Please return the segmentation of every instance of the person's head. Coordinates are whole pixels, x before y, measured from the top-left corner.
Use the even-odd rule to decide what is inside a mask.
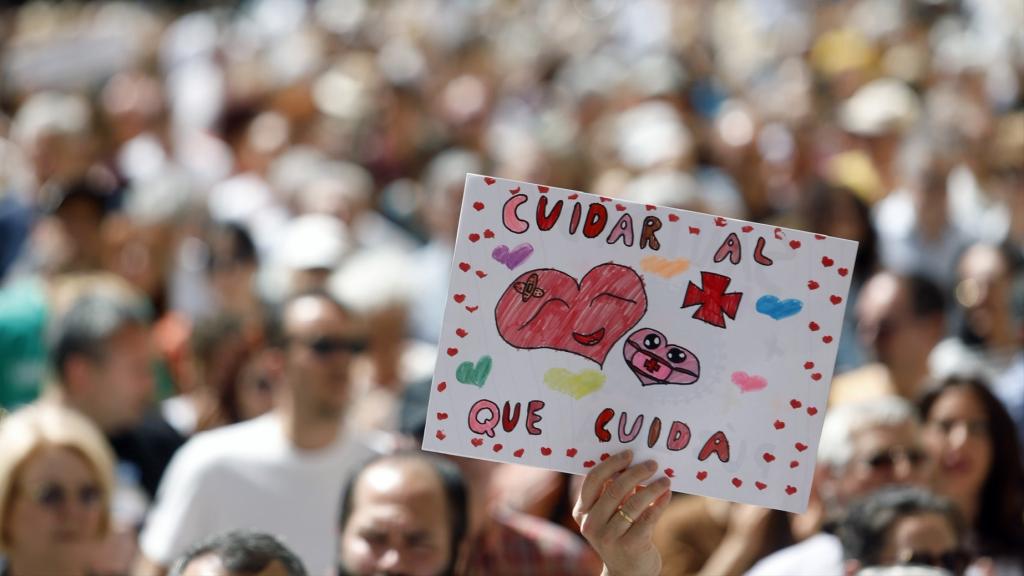
[[[873,350],[878,360],[891,369],[901,372],[924,371],[929,353],[945,334],[945,302],[941,289],[928,279],[920,276],[899,276],[887,271],[872,276],[862,289],[857,303],[856,314],[860,338],[869,349]]]
[[[452,574],[467,530],[468,518],[467,489],[458,468],[444,459],[420,453],[402,453],[373,460],[353,477],[344,492],[341,516],[340,571],[344,576],[397,575],[436,576]]]
[[[961,520],[952,503],[923,489],[908,487],[891,487],[882,489],[853,504],[837,530],[843,549],[847,574],[854,574],[860,567],[915,564],[942,567],[957,576],[963,576],[971,558],[964,548],[964,532]]]
[[[1016,331],[1018,322],[1013,305],[1013,290],[1014,276],[1022,273],[1014,268],[1014,261],[1008,251],[997,246],[979,243],[968,248],[961,257],[957,268],[958,278],[955,294],[962,316],[961,336],[970,344],[981,344],[987,346],[1007,346],[1019,337]]]
[[[193,328],[190,345],[192,357],[195,363],[197,380],[204,392],[217,400],[218,417],[232,423],[248,419],[261,414],[272,408],[272,388],[267,388],[259,395],[260,389],[241,389],[242,371],[252,353],[252,349],[244,331],[241,318],[228,314],[220,314],[199,319]]]
[[[259,264],[256,247],[250,234],[243,225],[231,222],[212,224],[206,234],[206,243],[208,251],[207,272],[211,285],[215,292],[220,307],[234,313],[248,313],[244,306],[250,301],[248,296],[254,292],[253,280]]]
[[[150,311],[145,302],[134,293],[107,287],[101,287],[81,294],[57,320],[53,331],[52,348],[53,363],[66,401],[89,417],[105,432],[110,433],[130,427],[139,422],[153,397],[154,383],[151,364],[150,327]]]
[[[877,260],[877,236],[871,218],[869,205],[851,189],[841,185],[822,183],[811,189],[805,205],[805,217],[809,230],[835,237],[858,241],[859,245],[854,266],[854,277],[865,278],[874,272]]]
[[[938,383],[924,394],[918,404],[923,426],[923,441],[937,466],[935,484],[936,491],[962,506],[966,503],[973,512],[963,511],[979,533],[981,546],[1010,550],[1022,544],[1020,519],[1024,513],[1024,500],[1020,488],[1024,480],[1020,452],[1013,422],[1006,410],[984,382],[975,378],[951,377]]]
[[[421,203],[425,222],[431,236],[436,239],[448,243],[454,243],[457,231],[466,173],[481,173],[483,169],[483,160],[475,153],[461,149],[449,149],[436,156],[429,164],[423,184],[425,192]]]
[[[175,561],[168,576],[306,576],[307,572],[300,559],[283,544],[271,535],[240,531],[233,531],[204,541],[194,546]]]
[[[67,571],[85,572],[85,565],[109,530],[111,495],[114,483],[114,456],[102,435],[88,420],[76,412],[53,403],[44,403],[25,407],[0,421],[0,552],[13,565],[59,573]]]
[[[353,314],[324,291],[312,291],[291,296],[281,305],[270,328],[271,344],[279,349],[281,356],[280,368],[284,383],[290,394],[294,408],[309,417],[328,419],[337,419],[348,406],[350,377],[349,368],[354,355],[365,349],[366,343],[365,327]]]
[[[912,405],[897,397],[885,397],[865,402],[839,406],[829,409],[824,423],[818,451],[818,474],[823,498],[835,507],[840,509],[853,500],[883,486],[894,484],[924,485],[927,480],[928,467],[927,457],[921,443],[919,425]]]

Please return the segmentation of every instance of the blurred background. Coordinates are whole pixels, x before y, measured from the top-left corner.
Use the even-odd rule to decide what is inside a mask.
[[[980,373],[1024,431],[1024,3],[1017,0],[523,0],[258,0],[247,2],[6,2],[0,9],[0,406],[10,411],[44,396],[55,378],[48,328],[82,294],[98,288],[144,302],[152,321],[149,372],[136,391],[137,403],[157,414],[181,436],[254,417],[272,408],[276,383],[265,363],[267,309],[294,291],[321,287],[373,323],[369,347],[353,364],[354,421],[362,430],[399,430],[424,403],[439,333],[465,172],[482,173],[813,231],[861,242],[832,391],[837,403],[882,392],[914,399],[926,379]]]

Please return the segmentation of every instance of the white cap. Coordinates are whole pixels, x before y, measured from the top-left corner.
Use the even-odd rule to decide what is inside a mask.
[[[289,270],[334,269],[349,251],[350,247],[344,224],[334,217],[321,214],[308,214],[296,218],[287,224],[281,249],[281,261]]]
[[[839,121],[843,129],[851,133],[864,136],[876,136],[896,131],[902,131],[911,127],[916,121],[920,112],[920,105],[918,97],[904,82],[891,78],[883,78],[874,81],[858,89],[839,109]]]

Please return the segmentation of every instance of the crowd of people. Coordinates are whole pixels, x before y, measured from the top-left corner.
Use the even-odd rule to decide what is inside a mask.
[[[961,574],[1024,575],[1024,4],[1014,0],[593,0],[254,0],[246,2],[17,2],[0,5],[0,576],[435,574],[584,575],[720,575]],[[466,173],[488,174],[811,231],[860,242],[807,514],[799,515],[670,492],[653,465],[624,452],[596,465],[584,479],[531,468],[419,453]],[[894,572],[902,564],[927,565],[938,571]]]

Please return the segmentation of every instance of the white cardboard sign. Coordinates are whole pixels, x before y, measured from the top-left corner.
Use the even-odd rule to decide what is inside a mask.
[[[607,455],[631,447],[638,459],[655,458],[663,475],[671,477],[673,490],[798,512],[805,511],[857,246],[855,242],[809,233],[491,177],[467,176],[423,449],[582,474]]]

